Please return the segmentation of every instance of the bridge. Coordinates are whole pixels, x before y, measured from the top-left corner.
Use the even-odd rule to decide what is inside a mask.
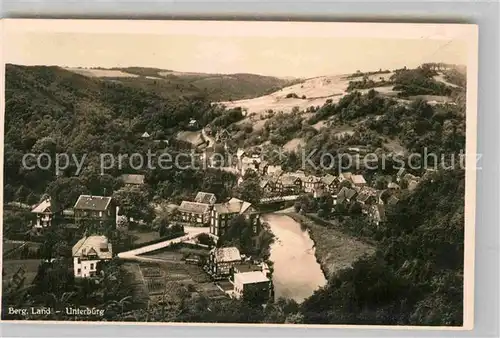
[[[153,258],[145,257],[141,257],[141,255],[154,251],[166,248],[171,245],[179,243],[195,243],[194,240],[196,237],[202,233],[206,233],[215,240],[217,240],[217,236],[212,235],[209,231],[209,227],[185,227],[186,235],[172,239],[149,245],[147,245],[128,251],[118,253],[117,257],[121,259],[127,260],[146,261],[157,261]]]
[[[290,201],[294,201],[298,199],[300,195],[287,195],[285,196],[280,196],[264,198],[260,199],[260,204],[267,204],[283,202]]]

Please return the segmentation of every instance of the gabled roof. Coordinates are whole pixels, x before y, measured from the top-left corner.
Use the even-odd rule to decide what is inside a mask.
[[[209,204],[213,203],[216,201],[216,197],[215,194],[211,193],[203,192],[198,192],[194,200],[195,202]]]
[[[150,136],[151,135],[147,132],[145,132],[140,136],[143,138],[149,138]]]
[[[195,202],[187,201],[182,201],[180,207],[179,205],[178,211],[198,214],[202,214],[208,212],[210,205],[208,204]]]
[[[350,180],[352,175],[352,173],[350,172],[342,172],[344,173],[340,173],[339,177],[344,178],[342,179]]]
[[[352,175],[351,177],[351,181],[355,184],[366,184],[366,180],[364,179],[363,175]]]
[[[72,251],[72,257],[83,257],[94,254],[100,259],[112,259],[112,244],[108,242],[107,236],[90,236],[82,238],[73,246]]]
[[[337,178],[337,177],[330,174],[326,174],[328,175],[323,176],[321,180],[322,180],[324,184],[328,186],[332,184]]]
[[[240,261],[241,259],[241,255],[239,250],[235,247],[224,247],[220,248],[215,248],[211,250],[214,254],[214,259],[215,263],[228,262]]]
[[[112,199],[111,197],[96,196],[86,195],[80,195],[77,201],[74,206],[74,209],[83,210],[102,211],[106,211]]]
[[[356,194],[357,193],[354,189],[346,188],[348,187],[343,187],[339,192],[337,196],[337,198],[345,198],[349,199],[353,198]]]
[[[51,211],[51,203],[50,199],[46,199],[41,202],[34,208],[33,208],[31,212],[36,213],[50,213]]]
[[[301,183],[301,179],[298,177],[291,175],[287,174],[289,175],[284,175],[280,177],[280,180],[283,186],[292,186],[296,184],[299,180]]]
[[[124,174],[122,175],[121,176],[121,180],[126,184],[140,185],[144,184],[145,177],[144,175],[136,174]]]
[[[224,203],[214,204],[214,210],[219,214],[235,214],[252,213],[256,210],[253,208],[251,203],[232,197],[228,202]]]

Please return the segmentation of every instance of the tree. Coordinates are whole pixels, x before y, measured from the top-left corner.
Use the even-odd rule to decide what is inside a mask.
[[[126,216],[129,220],[132,219],[135,221],[143,221],[147,223],[152,222],[154,215],[154,211],[150,203],[151,203],[150,197],[148,192],[137,187],[124,187],[114,193],[113,197],[116,201],[119,207],[119,214]]]
[[[79,196],[84,194],[88,194],[88,190],[78,177],[58,177],[55,181],[51,182],[47,188],[47,193],[51,196],[52,211],[60,211],[74,205],[79,197]]]
[[[260,186],[260,181],[258,176],[256,172],[250,169],[245,172],[245,174],[243,178],[243,182],[236,189],[236,193],[239,198],[245,201],[247,201],[253,204],[257,204],[260,203],[260,199],[262,198],[263,192]]]

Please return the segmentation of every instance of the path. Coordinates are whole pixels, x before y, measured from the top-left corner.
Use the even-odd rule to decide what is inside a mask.
[[[132,260],[154,262],[161,261],[153,258],[141,257],[139,255],[165,248],[171,245],[187,241],[192,240],[197,236],[202,233],[209,233],[209,227],[184,227],[186,235],[169,240],[145,246],[139,248],[124,252],[119,253],[117,256],[118,258]]]

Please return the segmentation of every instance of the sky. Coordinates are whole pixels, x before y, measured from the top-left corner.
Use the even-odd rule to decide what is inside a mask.
[[[250,73],[282,77],[309,77],[349,73],[358,70],[365,71],[417,66],[424,62],[443,62],[467,65],[469,55],[468,43],[472,25],[384,24],[321,23],[264,22],[140,21],[52,20],[8,20],[4,26],[3,40],[5,45],[3,58],[6,63],[30,65],[54,65],[70,67],[152,67],[187,72],[226,73]]]

